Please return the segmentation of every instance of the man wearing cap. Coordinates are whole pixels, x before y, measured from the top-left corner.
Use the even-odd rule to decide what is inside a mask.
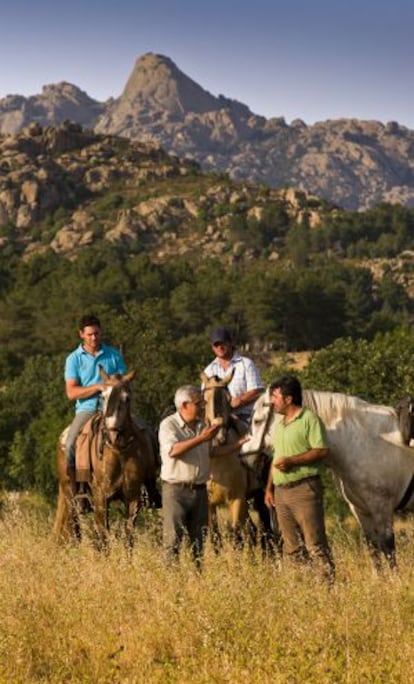
[[[236,416],[247,426],[250,420],[254,403],[264,389],[259,370],[251,359],[243,356],[236,352],[232,336],[229,330],[224,327],[218,327],[211,332],[210,339],[215,358],[205,369],[204,373],[209,377],[216,376],[222,379],[234,368],[234,373],[228,387],[231,397],[231,405]]]

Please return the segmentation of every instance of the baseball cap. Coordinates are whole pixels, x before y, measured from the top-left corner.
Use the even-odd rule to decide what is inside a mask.
[[[218,327],[211,332],[210,339],[211,343],[214,344],[218,342],[232,342],[232,336],[230,332],[227,328],[223,327]]]

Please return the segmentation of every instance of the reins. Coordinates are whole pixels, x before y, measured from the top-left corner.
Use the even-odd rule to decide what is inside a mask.
[[[106,411],[101,410],[97,424],[97,454],[99,459],[102,460],[105,447],[109,448],[112,452],[117,453],[121,456],[124,451],[128,449],[135,440],[136,435],[129,409],[123,421],[128,423],[127,427],[124,425],[107,428],[105,420],[114,413],[120,400],[120,392],[127,387],[123,384],[113,388],[106,407]],[[113,434],[115,435],[115,442],[109,437]]]
[[[243,450],[241,454],[242,456],[246,456],[254,454],[259,454],[263,449],[266,434],[268,430],[271,420],[273,416],[272,404],[270,402],[266,402],[263,407],[268,407],[267,415],[264,422],[264,426],[259,444],[255,449],[247,450]],[[253,420],[254,413],[252,418]]]

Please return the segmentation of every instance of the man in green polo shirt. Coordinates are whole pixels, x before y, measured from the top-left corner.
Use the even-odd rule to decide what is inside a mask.
[[[325,530],[323,499],[323,488],[319,473],[320,462],[329,455],[325,428],[320,418],[309,409],[302,407],[302,392],[300,383],[294,376],[288,375],[280,378],[270,385],[270,395],[274,411],[282,416],[275,430],[273,463],[270,471],[265,496],[265,502],[268,507],[274,506],[283,542],[283,553],[293,560],[303,562],[313,561],[325,578],[333,579],[334,566]]]

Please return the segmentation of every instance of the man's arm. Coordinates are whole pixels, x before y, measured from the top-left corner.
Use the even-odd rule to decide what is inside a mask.
[[[279,457],[274,461],[273,466],[283,472],[291,470],[294,466],[314,463],[326,458],[329,454],[329,448],[313,448],[305,452],[289,457]]]
[[[241,394],[237,397],[231,397],[231,404],[233,408],[237,408],[254,403],[260,395],[264,389],[259,370],[253,361],[247,357],[243,357],[242,363],[243,367],[246,391]]]
[[[274,487],[273,484],[272,465],[269,469],[268,477],[265,492],[265,505],[269,508],[273,507],[274,505],[273,492]]]
[[[85,399],[93,396],[98,393],[102,391],[104,387],[104,383],[99,383],[84,387],[80,385],[78,379],[67,379],[66,382],[66,394],[68,399],[72,400]]]
[[[171,448],[168,455],[173,458],[178,458],[195,447],[204,442],[210,441],[215,435],[218,431],[219,427],[215,425],[204,428],[198,435],[188,439],[175,442]]]
[[[237,397],[231,397],[231,404],[232,408],[238,408],[242,406],[248,405],[256,401],[262,392],[261,387],[256,389],[252,389],[242,394]]]
[[[236,452],[240,451],[241,446],[251,438],[247,434],[234,442],[226,444],[213,447],[210,454],[211,457],[217,457],[226,456]]]

